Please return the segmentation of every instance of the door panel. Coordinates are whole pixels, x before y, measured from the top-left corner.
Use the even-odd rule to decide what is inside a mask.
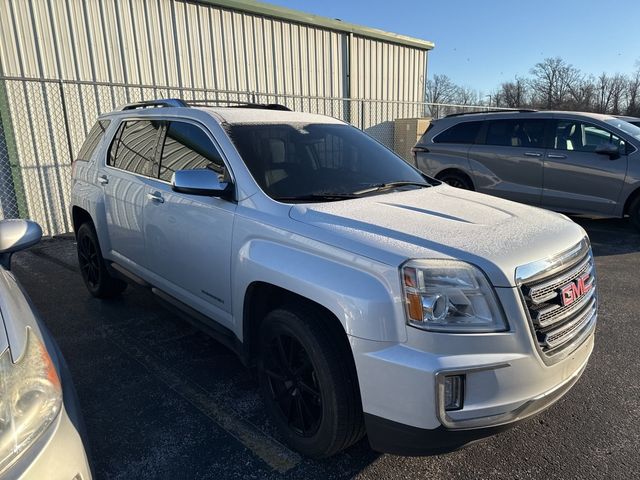
[[[477,191],[532,205],[539,205],[541,201],[543,178],[543,162],[546,149],[544,148],[545,120],[519,119],[515,120],[496,120],[486,122],[486,130],[482,135],[481,144],[472,145],[469,151],[469,160],[474,176],[474,183]]]
[[[145,266],[147,262],[143,224],[143,209],[145,202],[145,182],[153,161],[159,136],[159,122],[144,120],[122,122],[110,148],[107,157],[107,166],[99,171],[98,180],[104,189],[107,230],[112,256],[121,261],[125,259],[128,267]]]
[[[153,282],[160,288],[195,309],[208,316],[222,320],[227,317],[222,312],[231,312],[230,270],[232,230],[236,204],[217,198],[181,194],[172,191],[170,185],[163,182],[152,182],[147,186],[144,211],[145,234],[148,254],[150,258],[150,271],[155,277]]]
[[[153,283],[166,292],[204,314],[231,327],[231,297],[230,278],[232,230],[236,203],[219,198],[191,195],[173,192],[169,183],[173,172],[178,170],[207,168],[216,171],[223,177],[227,174],[223,160],[217,148],[209,136],[201,127],[185,122],[170,122],[167,127],[158,165],[153,169],[160,178],[149,183],[145,192],[144,225],[150,272],[153,276]]]
[[[559,120],[554,123],[552,148],[548,150],[545,161],[543,197],[543,206],[550,209],[574,213],[612,214],[617,204],[625,179],[628,160],[625,141],[596,124],[574,120]],[[617,145],[621,154],[618,158],[612,159],[605,155],[595,153],[596,147],[602,143],[613,143]]]

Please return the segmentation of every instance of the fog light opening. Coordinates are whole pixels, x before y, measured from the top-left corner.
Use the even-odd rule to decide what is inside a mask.
[[[444,384],[444,405],[445,411],[461,410],[463,406],[465,375],[454,375],[450,376],[446,376]]]

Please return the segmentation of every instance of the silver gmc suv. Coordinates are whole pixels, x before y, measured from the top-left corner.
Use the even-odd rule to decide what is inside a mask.
[[[413,149],[417,167],[425,173],[452,185],[566,213],[629,218],[640,229],[640,128],[620,118],[590,113],[521,110],[495,113],[455,114],[433,122]]]
[[[583,372],[593,348],[597,305],[594,263],[586,232],[563,215],[448,186],[424,175],[358,129],[330,117],[289,111],[278,104],[211,108],[190,106],[180,100],[171,99],[130,105],[99,118],[73,164],[72,211],[81,270],[87,288],[95,297],[108,298],[123,292],[129,280],[146,287],[238,353],[244,364],[256,368],[266,407],[286,444],[309,456],[324,458],[349,446],[366,434],[375,450],[414,455],[460,446],[547,408],[569,390]]]

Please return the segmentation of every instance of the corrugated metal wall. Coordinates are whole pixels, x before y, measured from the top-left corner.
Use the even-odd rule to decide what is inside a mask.
[[[399,118],[416,118],[424,115],[424,107],[417,102],[423,102],[425,97],[425,79],[427,59],[427,51],[353,35],[350,42],[350,94],[352,98],[363,98],[371,100],[358,106],[358,114],[362,119],[359,123],[364,130],[386,145],[392,146],[394,133],[393,122]]]
[[[123,103],[158,97],[210,98],[220,92],[253,92],[269,94],[260,101],[279,102],[283,99],[274,95],[295,95],[283,100],[294,108],[337,116],[360,126],[388,145],[393,146],[393,118],[419,116],[422,108],[400,103],[424,100],[424,79],[427,56],[426,50],[336,31],[211,5],[177,0],[0,0],[0,77],[0,112],[8,142],[12,177],[0,179],[0,187],[13,189],[19,204],[14,210],[38,220],[47,234],[71,230],[68,208],[71,161],[98,115]],[[228,93],[220,98],[248,101],[254,96]],[[343,98],[368,98],[372,102],[342,102]],[[22,81],[17,78],[48,79],[42,82]],[[4,206],[0,218],[7,215]]]
[[[151,85],[195,87],[208,89],[338,97],[345,96],[343,52],[346,34],[223,9],[208,5],[169,0],[0,0],[0,60],[4,75]]]

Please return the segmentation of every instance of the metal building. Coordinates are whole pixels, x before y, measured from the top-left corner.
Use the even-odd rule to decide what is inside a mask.
[[[433,43],[247,0],[0,0],[0,217],[27,216],[38,220],[49,235],[71,230],[67,208],[71,162],[97,115],[127,102],[166,96],[192,99],[281,102],[300,110],[313,111],[339,117],[367,130],[388,144],[393,142],[393,130],[384,127],[397,118],[422,115],[420,104],[424,102],[427,55]]]

